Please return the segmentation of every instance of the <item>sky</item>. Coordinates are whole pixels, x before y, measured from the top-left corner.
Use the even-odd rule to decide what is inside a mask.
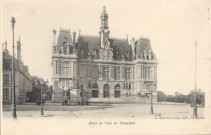
[[[77,35],[80,28],[82,34],[99,36],[100,26],[100,16],[103,6],[105,6],[109,17],[108,23],[110,32],[110,37],[122,38],[126,39],[127,35],[131,38],[139,39],[141,37],[148,37],[151,42],[151,46],[158,59],[158,86],[157,90],[165,92],[167,94],[173,94],[177,91],[187,95],[190,90],[194,90],[194,60],[195,50],[194,41],[198,40],[197,53],[197,87],[202,90],[210,92],[211,72],[211,55],[210,51],[211,35],[211,21],[207,18],[211,18],[211,2],[207,0],[198,1],[194,0],[146,0],[98,0],[91,0],[87,1],[83,0],[62,0],[58,1],[54,0],[48,2],[39,0],[35,1],[29,0],[28,1],[22,0],[3,0],[1,10],[2,14],[1,19],[1,43],[7,41],[10,54],[12,54],[12,32],[10,20],[12,16],[16,18],[15,29],[15,41],[18,41],[20,35],[22,46],[22,57],[24,64],[29,66],[29,71],[32,76],[35,75],[51,81],[52,73],[51,61],[53,37],[53,29],[57,29],[57,37],[60,28],[66,29],[70,29],[71,33],[76,30]]]

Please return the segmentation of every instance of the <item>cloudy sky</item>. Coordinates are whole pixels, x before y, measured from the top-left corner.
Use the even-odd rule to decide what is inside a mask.
[[[7,41],[8,43],[8,49],[12,55],[12,33],[10,20],[13,15],[16,19],[15,28],[15,41],[17,41],[20,35],[22,46],[22,56],[24,63],[29,66],[29,71],[31,75],[35,75],[51,80],[52,73],[51,62],[51,48],[53,40],[53,34],[52,30],[56,28],[57,34],[60,28],[70,29],[71,32],[81,30],[81,34],[93,35],[98,36],[100,25],[100,15],[102,11],[102,8],[105,4],[109,18],[109,22],[110,36],[118,38],[126,38],[127,33],[131,39],[133,37],[138,40],[141,36],[150,38],[152,48],[158,59],[158,90],[163,91],[168,94],[173,94],[177,91],[187,94],[190,90],[194,89],[194,41],[198,40],[198,88],[208,91],[210,87],[211,76],[210,75],[211,71],[210,67],[211,57],[210,52],[211,48],[210,44],[211,40],[207,37],[211,37],[210,30],[211,32],[211,21],[207,18],[211,18],[211,2],[208,0],[201,1],[181,0],[158,0],[154,1],[148,0],[114,0],[91,0],[87,1],[83,0],[71,1],[62,0],[58,1],[54,0],[50,2],[38,0],[36,1],[8,0],[2,2],[2,16],[1,18],[2,22],[1,26],[2,42]]]

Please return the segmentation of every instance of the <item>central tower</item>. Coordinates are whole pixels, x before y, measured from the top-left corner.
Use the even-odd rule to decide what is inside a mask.
[[[101,48],[106,48],[106,45],[110,44],[108,43],[109,41],[109,34],[110,32],[108,26],[108,14],[106,12],[106,8],[104,5],[103,10],[101,14],[101,18],[100,16],[101,20],[101,25],[99,35],[100,33],[101,46],[100,44]]]

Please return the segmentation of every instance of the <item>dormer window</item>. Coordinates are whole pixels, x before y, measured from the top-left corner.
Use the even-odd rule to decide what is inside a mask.
[[[94,48],[93,50],[93,54],[96,55],[98,50]]]
[[[127,49],[127,57],[129,57],[129,51]]]
[[[147,53],[147,59],[151,59],[150,54],[151,53]]]
[[[80,49],[81,55],[83,58],[84,56],[85,52],[83,48]]]

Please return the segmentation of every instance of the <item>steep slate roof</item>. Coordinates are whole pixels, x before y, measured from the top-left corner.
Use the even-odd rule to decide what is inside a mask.
[[[12,57],[13,59],[12,55],[9,54],[9,52],[3,52],[3,69],[12,69],[11,65],[12,67]],[[20,66],[21,65],[19,60],[16,59],[18,58],[14,58],[15,67],[17,70]],[[4,65],[5,64],[7,65]]]
[[[78,47],[77,45],[78,54],[79,58],[84,58],[85,60],[88,56],[89,55],[93,56],[94,54],[94,49],[97,50],[99,50],[100,46],[100,38],[98,36],[94,36],[80,35],[80,37],[78,39]],[[132,52],[131,48],[126,40],[122,39],[111,38],[109,39],[110,43],[110,46],[113,50],[113,58],[116,60],[120,60],[122,59],[122,55],[124,55],[124,58],[127,60],[132,60]],[[85,54],[83,57],[82,54],[81,49],[84,49],[85,53]],[[97,51],[97,55],[99,58],[99,51]],[[129,57],[127,57],[127,50],[129,53]]]
[[[141,38],[135,42],[135,50],[137,56],[138,54],[138,56],[142,54],[140,53],[144,54],[143,53],[148,50],[152,51],[150,43],[150,40],[147,38]]]
[[[110,38],[110,45],[112,49],[113,47],[113,56],[115,60],[120,60],[122,59],[122,55],[124,55],[124,58],[127,60],[132,60],[132,50],[130,46],[127,41],[128,40],[122,39],[120,39]],[[128,50],[129,55],[127,58],[127,52]]]
[[[59,35],[57,43],[58,48],[60,48],[63,44],[65,40],[65,38],[67,38],[67,42],[71,43],[69,44],[73,46],[73,43],[71,35],[69,30],[64,29],[60,29]]]
[[[8,54],[10,53],[8,52],[3,51],[3,59],[12,59],[12,55]]]
[[[100,42],[100,38],[96,36],[80,35],[80,37],[78,39],[78,43],[77,47],[78,53],[78,57],[81,58],[85,59],[88,57],[88,53],[90,55],[94,55],[94,53],[93,49],[99,50],[100,46],[99,47]],[[84,51],[85,55],[83,57],[82,54],[81,49],[84,49],[85,53]]]

